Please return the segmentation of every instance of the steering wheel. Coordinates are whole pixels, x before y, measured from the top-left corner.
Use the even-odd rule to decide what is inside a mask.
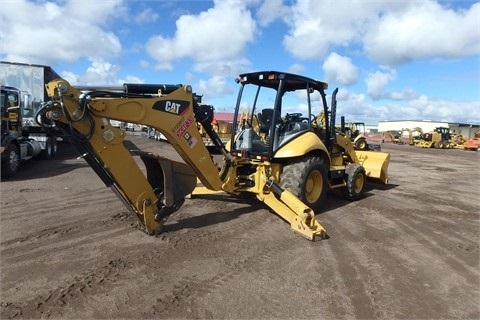
[[[296,120],[298,119],[299,121],[299,119],[302,115],[302,113],[287,113],[285,116],[285,121],[290,121],[294,119]]]

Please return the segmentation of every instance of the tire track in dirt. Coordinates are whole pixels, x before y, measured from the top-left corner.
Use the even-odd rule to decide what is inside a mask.
[[[31,300],[20,303],[14,303],[2,302],[0,309],[1,318],[48,318],[52,317],[56,318],[61,317],[68,313],[73,306],[69,306],[71,301],[77,302],[80,300],[88,300],[87,296],[101,292],[108,292],[108,288],[114,285],[121,272],[128,266],[128,262],[123,259],[119,258],[105,262],[101,262],[96,267],[85,273],[76,276],[67,283],[53,290],[47,295],[38,296]]]
[[[130,226],[124,223],[124,218],[118,218],[130,213],[125,213],[116,214],[100,221],[92,221],[90,220],[80,221],[72,227],[71,223],[56,227],[44,229],[27,235],[6,243],[2,243],[2,249],[0,253],[2,257],[2,264],[11,263],[17,263],[21,261],[28,261],[34,259],[40,258],[49,254],[57,253],[57,254],[69,249],[82,246],[109,239],[115,236],[140,231],[133,227],[133,217]]]
[[[407,217],[401,217],[395,216],[390,218],[394,221],[404,230],[408,231],[406,235],[412,236],[415,240],[423,249],[431,252],[431,255],[437,257],[436,265],[441,262],[447,265],[452,271],[452,273],[458,273],[463,275],[466,286],[472,279],[476,279],[479,265],[478,254],[480,252],[478,243],[458,245],[466,240],[459,239],[454,235],[430,226],[427,219],[420,223],[421,218],[411,216]]]
[[[441,243],[443,247],[450,248],[456,251],[461,248],[464,253],[469,253],[478,254],[479,250],[479,243],[478,226],[476,223],[478,220],[478,213],[465,211],[445,205],[440,204],[436,207],[432,206],[424,206],[412,199],[408,202],[399,207],[396,200],[391,201],[385,197],[381,204],[375,204],[369,203],[364,209],[376,210],[381,214],[385,207],[391,206],[385,215],[392,221],[400,222],[404,220],[409,220],[408,226],[417,226],[426,232],[433,235],[437,234],[439,236],[434,240]],[[394,214],[392,214],[392,208],[394,208]]]
[[[111,206],[111,202],[115,203],[115,207],[122,205],[120,202],[109,188],[103,188],[96,190],[84,190],[76,192],[73,194],[66,194],[62,196],[65,201],[61,201],[57,198],[45,198],[41,200],[29,203],[28,201],[22,206],[20,207],[14,204],[2,206],[2,221],[9,221],[21,219],[35,215],[50,214],[53,212],[67,212],[68,210],[90,206],[95,207],[102,204],[109,207]],[[118,200],[118,203],[113,202]]]
[[[259,225],[256,215],[247,215],[243,214],[232,220],[228,220],[220,225],[209,225],[208,228],[185,230],[185,233],[174,232],[161,234],[158,238],[164,243],[168,243],[167,247],[162,246],[153,251],[150,246],[145,250],[140,250],[129,255],[126,261],[129,264],[116,275],[118,281],[135,276],[139,269],[146,269],[151,271],[153,276],[143,278],[153,280],[156,272],[163,268],[182,260],[186,257],[195,258],[195,255],[203,255],[204,253],[195,252],[199,246],[208,246],[208,243],[213,243],[222,238],[228,239],[239,234],[238,230],[251,230]],[[71,302],[76,305],[80,303],[94,291],[82,290],[77,294],[64,294],[67,288],[72,287],[73,290],[78,286],[70,284],[63,285],[52,291],[51,295],[57,298],[60,302],[55,304],[44,304],[49,306],[50,314],[68,314],[69,312],[61,302],[65,299],[61,295],[67,296],[67,304]],[[206,288],[214,289],[216,286],[220,286],[223,281],[227,281],[229,275],[219,275],[214,277],[215,286]],[[177,285],[176,291],[181,292],[190,292],[188,281],[193,281],[187,277],[187,282]],[[134,307],[138,307],[138,299],[142,299],[142,292],[127,293],[133,301],[137,301]],[[200,286],[193,284],[193,288],[202,292],[204,285]],[[89,238],[85,238],[85,245],[92,241],[98,241],[100,240]],[[41,298],[37,298],[26,303],[27,305],[38,302]],[[10,311],[15,309],[15,304],[10,303],[8,307]],[[67,249],[55,247],[53,250],[60,251]],[[95,276],[95,271],[99,268],[93,270],[91,275]],[[78,246],[77,242],[71,246]],[[34,313],[34,317],[38,316],[38,313]],[[151,286],[151,283],[146,283],[147,286]],[[234,217],[236,211],[232,210]],[[218,250],[214,246],[213,251]],[[120,233],[125,233],[121,229]],[[225,252],[225,256],[229,255]],[[121,305],[118,307],[126,307]],[[186,286],[187,289],[182,289]]]
[[[478,275],[478,254],[469,254],[475,261],[476,266],[467,266],[473,264],[466,261],[465,251],[459,253],[457,246],[448,245],[448,239],[433,228],[427,228],[416,221],[399,217],[391,217],[404,232],[403,237],[405,244],[404,248],[400,248],[391,253],[405,268],[410,270],[416,277],[410,281],[421,289],[416,289],[418,298],[425,301],[421,309],[417,308],[416,316],[420,317],[422,313],[428,313],[434,318],[454,318],[458,316],[448,312],[452,309],[459,307],[472,314],[476,311],[477,315],[475,319],[479,316],[476,298],[464,292],[473,291],[479,286]],[[436,272],[431,272],[434,265]],[[411,315],[415,315],[412,311]]]
[[[367,229],[366,225],[352,224],[350,220],[344,219],[340,221],[335,218],[330,229],[332,234],[336,234],[335,240],[327,241],[327,246],[331,246],[330,250],[336,263],[335,269],[337,269],[340,276],[338,280],[343,281],[346,288],[345,297],[348,302],[348,306],[353,308],[353,318],[360,318],[371,319],[378,318],[395,318],[395,314],[398,307],[398,301],[392,288],[396,287],[388,276],[389,270],[380,262],[372,259],[371,249],[366,242],[364,235]],[[375,250],[383,251],[380,247],[375,247]],[[345,257],[350,257],[346,261]],[[359,211],[354,214],[358,215]],[[385,252],[388,258],[388,253]]]
[[[269,276],[271,267],[270,265],[272,258],[293,248],[295,241],[291,241],[289,237],[290,233],[287,231],[285,235],[280,235],[280,238],[275,237],[275,240],[266,240],[264,237],[266,228],[270,228],[269,224],[257,224],[255,228],[250,229],[240,237],[227,237],[225,243],[220,247],[216,247],[210,256],[215,262],[227,266],[219,268],[224,271],[213,274],[209,274],[207,278],[202,279],[196,276],[184,278],[175,285],[173,291],[159,297],[156,302],[152,307],[153,314],[169,317],[171,315],[184,315],[185,317],[214,315],[214,310],[205,310],[205,308],[199,301],[233,281],[239,278],[242,274],[249,273],[253,273],[260,278]],[[270,304],[266,311],[274,318],[278,317],[281,318],[284,314],[282,310],[283,305],[277,304]],[[238,240],[249,238],[249,242],[239,246]],[[236,250],[234,257],[229,251],[234,246]],[[252,245],[257,249],[252,251]]]
[[[232,242],[236,242],[243,238],[254,239],[262,238],[265,229],[271,229],[270,223],[276,223],[280,231],[284,230],[286,239],[297,236],[287,228],[283,229],[283,222],[266,211],[253,214],[242,215],[235,219],[218,224],[210,225],[204,229],[189,229],[181,233],[165,233],[159,236],[161,240],[167,242],[169,246],[146,252],[134,257],[133,269],[147,269],[151,274],[144,274],[145,287],[151,281],[158,281],[157,270],[165,277],[169,278],[169,274],[175,270],[166,272],[170,266],[180,264],[186,259],[193,261],[200,259],[210,259],[213,264],[228,265],[219,269],[229,271],[216,273],[212,270],[183,278],[172,287],[167,287],[155,292],[157,299],[156,304],[151,306],[144,316],[149,317],[160,314],[166,316],[187,310],[193,312],[194,306],[193,302],[186,303],[186,301],[201,299],[243,273],[257,269],[248,264],[263,263],[268,265],[269,257],[279,251],[283,251],[286,247],[278,247],[277,251],[273,250],[271,246],[245,260],[240,258],[246,254],[239,252],[233,262],[231,255]],[[141,292],[127,292],[129,301],[136,301],[140,298]],[[225,239],[221,246],[217,245],[219,239]],[[197,247],[208,248],[208,250],[197,251]],[[122,314],[122,310],[117,310],[118,314]],[[209,243],[217,243],[210,247]],[[261,215],[263,219],[259,218],[257,214]],[[264,270],[269,270],[267,265]],[[244,252],[248,252],[247,246]],[[171,277],[175,278],[172,273]]]
[[[464,260],[467,255],[471,255],[472,260],[477,262],[478,255],[480,251],[479,239],[478,234],[474,239],[471,235],[475,235],[475,227],[469,223],[460,219],[456,222],[449,220],[439,218],[436,211],[433,215],[431,211],[425,212],[419,211],[414,214],[410,211],[399,210],[399,214],[402,217],[393,217],[400,222],[407,219],[410,220],[409,226],[414,225],[418,227],[414,230],[421,233],[428,233],[436,236],[433,240],[433,242],[446,249],[450,249],[453,254],[458,258],[471,265],[471,262]],[[463,229],[470,229],[468,233]],[[456,213],[451,213],[453,218]]]
[[[471,282],[475,283],[478,267],[478,244],[476,249],[470,248],[466,252],[460,249],[454,243],[463,243],[465,239],[457,240],[456,235],[444,234],[444,231],[440,232],[431,222],[436,219],[427,219],[433,214],[426,212],[418,212],[418,216],[414,215],[408,208],[394,208],[393,212],[387,201],[386,210],[373,209],[370,205],[365,210],[367,216],[381,215],[396,227],[389,229],[390,236],[376,227],[369,224],[368,218],[363,220],[366,239],[381,239],[381,246],[376,247],[377,253],[385,257],[385,263],[392,271],[396,270],[395,276],[403,275],[402,283],[411,285],[410,290],[416,286],[417,299],[425,299],[429,303],[424,303],[422,307],[417,306],[414,301],[406,300],[401,303],[404,309],[409,306],[410,313],[391,315],[395,317],[406,316],[420,317],[425,314],[435,315],[432,317],[449,318],[455,316],[448,313],[447,304],[463,303],[470,306],[474,305],[472,298],[463,294],[448,294],[449,300],[439,299],[435,290],[442,291],[447,287],[454,292],[465,286],[469,286]],[[433,264],[438,269],[445,270],[440,274],[436,275],[429,273],[428,264]],[[392,286],[401,290],[402,287],[398,285],[398,279]],[[458,273],[463,275],[463,279],[453,276]],[[400,247],[397,243],[400,236],[402,240]],[[450,280],[452,276],[457,280]],[[437,285],[440,281],[443,285]],[[430,279],[425,281],[420,279]]]
[[[69,235],[73,233],[77,234],[86,229],[90,230],[100,224],[104,226],[108,226],[119,225],[126,222],[131,224],[135,222],[135,220],[129,212],[124,211],[113,214],[101,221],[93,221],[90,219],[83,217],[79,220],[71,221],[54,226],[36,230],[18,237],[7,240],[1,242],[2,247],[6,247],[11,245],[15,245],[17,250],[19,249],[18,244],[38,241],[50,238],[57,238],[65,235]]]

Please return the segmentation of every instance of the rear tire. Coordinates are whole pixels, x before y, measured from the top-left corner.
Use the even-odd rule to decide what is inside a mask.
[[[19,150],[14,144],[10,144],[5,151],[4,150],[5,156],[1,164],[1,176],[6,178],[14,176],[18,171],[20,163],[20,159]]]
[[[364,188],[366,181],[366,173],[364,167],[360,165],[356,164],[351,164],[346,167],[345,173],[346,175],[346,182],[347,186],[343,187],[342,190],[345,197],[346,198],[353,201],[358,200],[362,197]]]
[[[280,181],[280,187],[289,191],[296,196],[306,205],[312,209],[316,213],[321,211],[325,203],[327,191],[327,172],[323,160],[319,157],[308,157],[300,159],[299,161],[284,166]]]
[[[366,141],[366,139],[362,138],[358,140],[357,140],[355,144],[355,148],[358,150],[368,150],[368,145]]]

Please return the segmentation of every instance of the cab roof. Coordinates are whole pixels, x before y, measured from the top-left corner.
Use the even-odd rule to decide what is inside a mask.
[[[277,89],[279,85],[280,80],[284,79],[284,91],[293,91],[302,89],[306,89],[307,85],[311,88],[315,89],[321,92],[328,88],[328,84],[325,82],[294,74],[282,72],[274,71],[261,71],[259,72],[247,73],[239,75],[239,82],[243,84],[253,84],[264,87],[268,87],[273,89]]]

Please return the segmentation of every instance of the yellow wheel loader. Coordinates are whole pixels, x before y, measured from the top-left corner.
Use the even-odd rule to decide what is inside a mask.
[[[341,188],[349,199],[360,199],[367,177],[376,178],[386,183],[389,154],[354,150],[350,140],[342,134],[337,134],[334,127],[336,89],[332,97],[332,108],[328,111],[325,91],[328,84],[301,76],[278,72],[257,72],[241,75],[239,79],[240,89],[236,107],[234,123],[238,121],[240,106],[250,105],[252,118],[243,120],[233,128],[230,142],[225,146],[212,127],[213,108],[198,104],[195,100],[190,86],[161,84],[125,84],[122,89],[74,88],[64,79],[54,79],[45,86],[52,100],[42,106],[38,118],[54,122],[62,130],[105,184],[110,187],[137,219],[139,227],[149,234],[158,234],[165,220],[183,204],[185,197],[195,190],[198,178],[205,188],[234,195],[251,193],[289,223],[293,231],[311,240],[326,237],[326,231],[315,218],[315,213],[322,209],[328,189]],[[144,150],[128,150],[124,142],[125,132],[111,125],[110,119],[148,126],[162,133],[185,162],[177,162]],[[218,167],[204,143],[197,127],[199,122],[223,157],[222,164]],[[287,103],[295,110],[300,109],[296,94],[302,94],[306,101],[301,112],[287,113]],[[143,171],[133,157],[138,155],[146,167]],[[319,108],[320,115],[313,116],[313,108]]]

